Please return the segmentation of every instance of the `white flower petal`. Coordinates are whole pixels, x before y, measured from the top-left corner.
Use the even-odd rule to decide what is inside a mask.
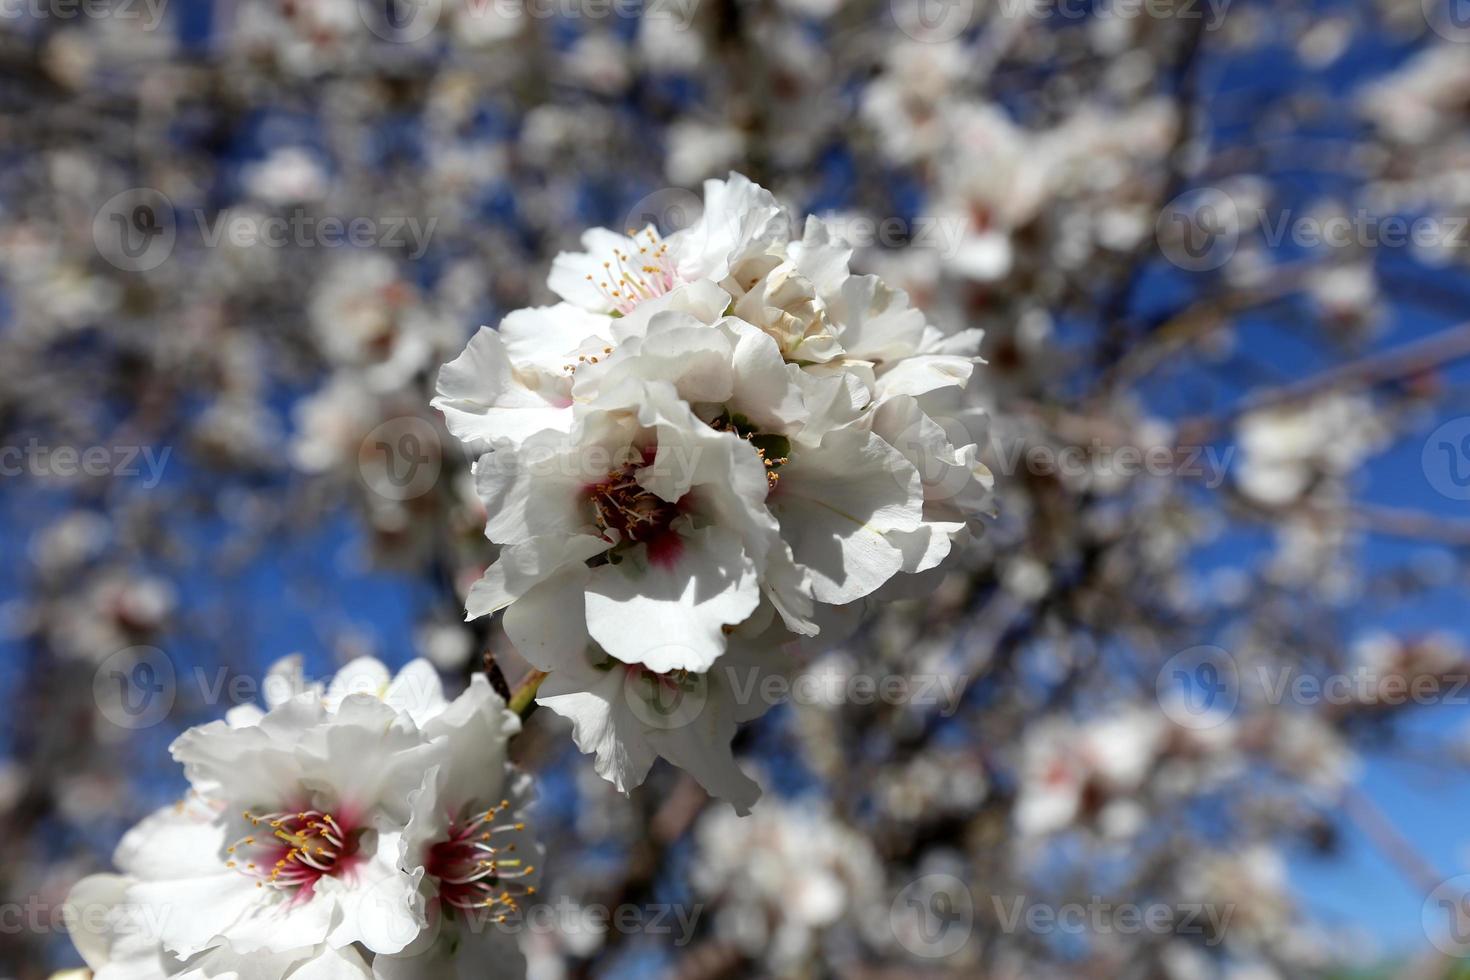
[[[484,451],[500,440],[518,440],[544,429],[566,430],[571,424],[570,379],[519,373],[507,353],[502,338],[491,328],[482,327],[461,355],[440,369],[432,406],[442,412],[450,432],[474,451]]]
[[[582,752],[594,754],[596,772],[622,792],[628,792],[643,782],[657,755],[644,736],[642,725],[624,699],[624,680],[626,668],[614,662],[610,669],[600,670],[590,665],[560,670],[544,680],[536,702],[572,722],[574,742]]]
[[[791,233],[789,218],[768,191],[741,175],[732,173],[727,180],[708,179],[704,185],[704,211],[697,222],[668,238],[678,262],[679,273],[686,282],[704,278],[718,281],[724,278],[732,265],[748,254],[753,254],[788,239]]]
[[[144,880],[165,880],[213,872],[219,866],[219,856],[225,844],[223,830],[214,820],[215,813],[195,803],[181,803],[158,809],[126,833],[114,853],[113,863],[125,873]]]
[[[818,447],[799,450],[781,470],[781,478],[768,501],[797,560],[811,571],[816,598],[824,603],[846,604],[872,592],[903,567],[904,553],[888,532],[918,530],[922,521],[922,492],[917,472],[903,456],[872,433],[849,427],[826,434]]]
[[[375,658],[364,656],[353,660],[341,668],[330,683],[326,695],[328,705],[334,708],[342,703],[350,694],[364,694],[377,698],[382,697],[387,690],[392,678],[388,668]]]
[[[584,597],[590,573],[584,565],[571,565],[531,588],[507,609],[503,621],[505,632],[521,655],[541,670],[553,670],[571,659],[583,657],[589,640]]]
[[[70,913],[66,921],[73,944],[89,968],[95,971],[100,970],[114,959],[114,950],[127,935],[127,923],[119,921],[117,915],[103,915],[124,902],[130,879],[122,875],[98,874],[83,879],[73,886],[65,901]]]
[[[839,325],[839,340],[850,358],[872,361],[899,360],[915,353],[923,336],[925,321],[922,312],[910,307],[907,294],[887,286],[875,276],[854,276],[846,280],[831,312],[833,318]]]
[[[761,598],[754,563],[746,553],[738,535],[724,528],[711,527],[678,532],[676,541],[669,549],[650,555],[645,548],[626,554],[621,562],[592,569],[586,595],[587,631],[607,652],[626,663],[642,663],[657,673],[678,669],[701,672],[708,669],[725,649],[723,627],[740,623],[754,611]]]
[[[378,956],[374,961],[372,971],[376,980],[485,980],[492,977],[523,977],[526,972],[526,963],[513,934],[492,923],[463,928],[455,936],[443,935],[426,949],[413,955]]]
[[[792,383],[780,350],[774,339],[758,328],[733,318],[727,318],[716,325],[734,340],[732,358],[733,390],[729,399],[731,407],[748,418],[762,430],[785,433],[800,428],[806,412],[801,389]]]
[[[620,344],[629,339],[645,337],[652,320],[661,314],[675,312],[687,314],[702,324],[712,324],[724,315],[731,302],[731,296],[715,282],[705,279],[679,285],[666,295],[646,300],[624,316],[613,319],[610,327],[615,343]]]
[[[477,495],[484,501],[488,517],[485,535],[497,543],[514,544],[541,535],[574,533],[588,525],[586,485],[602,475],[587,472],[587,462],[579,458],[577,444],[565,433],[547,431],[528,437],[519,447],[505,446],[483,456],[472,466]]]
[[[318,895],[310,904],[330,900],[336,905],[337,915],[328,940],[332,947],[341,947],[359,942],[370,951],[382,954],[397,953],[410,945],[427,926],[423,899],[418,888],[424,872],[421,868],[410,874],[400,871],[398,865],[401,837],[397,832],[380,834],[376,852],[366,861],[354,867],[347,878],[325,878],[317,885]]]
[[[653,317],[647,326],[646,336],[628,339],[606,362],[579,369],[574,394],[593,401],[592,391],[599,392],[596,401],[603,405],[636,404],[636,396],[641,393],[641,382],[666,381],[672,384],[682,398],[689,402],[724,402],[730,397],[733,387],[730,344],[724,335],[686,313],[666,312]]]
[[[854,249],[833,235],[833,226],[813,214],[807,217],[802,239],[791,243],[788,250],[798,269],[816,288],[824,298],[838,295],[843,285],[850,276],[849,265]]]
[[[636,254],[639,245],[627,235],[601,228],[592,228],[583,233],[581,243],[585,251],[578,253],[561,252],[554,258],[547,285],[561,298],[585,310],[607,313],[614,309],[614,303],[608,294],[608,290],[617,288],[615,274],[604,267],[604,262],[614,262],[616,253]],[[607,288],[600,288],[599,283],[610,283]]]
[[[563,303],[550,307],[534,307],[513,311],[502,320],[498,332],[506,353],[526,385],[536,391],[544,391],[545,382],[557,382],[552,389],[559,389],[568,364],[575,362],[577,352],[587,347],[602,348],[611,338],[611,318],[588,312],[577,305]]]
[[[221,864],[217,872],[196,877],[137,882],[128,892],[128,900],[159,910],[160,938],[165,948],[186,958],[213,945],[228,931],[258,911],[262,900],[254,880]],[[304,941],[308,946],[321,942],[326,933],[326,922],[313,924],[310,916],[300,916],[299,925],[306,933],[320,933]],[[277,910],[276,916],[284,921],[286,916]]]
[[[408,713],[415,723],[422,727],[445,710],[449,703],[444,696],[442,683],[437,670],[426,659],[416,659],[408,664],[396,675],[383,694],[383,701],[397,711]]]
[[[901,360],[878,372],[875,391],[879,400],[902,395],[919,395],[945,387],[965,387],[974,370],[974,358],[950,355],[916,355]]]
[[[583,562],[607,550],[611,544],[608,540],[591,535],[578,535],[570,538],[546,536],[502,548],[499,558],[471,588],[467,601],[467,619],[474,619],[500,610],[567,565]]]

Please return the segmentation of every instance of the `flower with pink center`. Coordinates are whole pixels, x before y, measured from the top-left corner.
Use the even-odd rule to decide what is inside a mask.
[[[517,881],[516,890],[524,889],[521,894],[534,894],[533,886],[519,885],[519,880],[535,872],[535,865],[524,865],[522,859],[516,856],[516,843],[495,842],[498,835],[520,832],[526,829],[524,821],[496,825],[496,820],[511,804],[506,800],[489,809],[451,821],[443,839],[430,846],[425,861],[425,872],[439,884],[439,901],[444,905],[466,912],[502,907],[516,909],[514,890],[507,883]]]
[[[171,749],[194,787],[186,801],[157,813],[127,835],[116,854],[120,875],[95,875],[78,884],[73,900],[91,910],[74,936],[77,947],[102,980],[144,977],[228,978],[247,975],[264,980],[351,980],[485,976],[490,971],[524,972],[512,935],[497,928],[532,892],[539,851],[521,811],[531,796],[530,779],[507,766],[505,745],[520,723],[479,674],[460,697],[448,701],[430,664],[415,660],[395,676],[371,657],[349,663],[327,684],[308,683],[299,657],[288,657],[272,667],[263,686],[267,709],[237,705],[227,720],[188,730]]]
[[[751,618],[764,594],[778,596],[777,608],[798,611],[811,600],[765,504],[770,484],[760,455],[736,433],[716,429],[693,415],[667,383],[641,386],[644,397],[636,407],[588,411],[571,433],[544,432],[481,459],[475,468],[478,492],[487,502],[487,537],[503,546],[500,557],[471,592],[467,607],[472,618],[510,606],[505,625],[521,652],[538,665],[581,654],[592,640],[618,660],[655,670],[706,670],[725,651],[727,631]]]
[[[227,867],[237,868],[267,886],[285,891],[299,900],[310,900],[320,878],[350,874],[358,860],[361,833],[350,820],[338,821],[331,813],[314,810],[258,815],[244,813],[257,832],[242,838],[228,848]]]
[[[487,512],[486,534],[501,550],[465,600],[469,619],[504,611],[503,628],[521,653],[549,674],[542,700],[574,720],[578,744],[621,789],[638,784],[655,756],[685,758],[696,778],[743,806],[755,788],[733,765],[724,729],[695,738],[648,732],[636,715],[716,671],[736,635],[816,636],[820,622],[854,622],[860,605],[914,586],[913,575],[939,569],[989,510],[990,476],[978,457],[976,416],[957,403],[979,360],[979,330],[947,334],[929,323],[904,291],[850,270],[853,251],[828,223],[812,216],[795,239],[793,217],[765,190],[734,173],[705,183],[702,214],[690,225],[661,237],[655,229],[586,231],[580,252],[558,254],[547,280],[560,304],[511,313],[497,329],[483,329],[440,374],[436,399],[450,432],[476,454],[476,491]],[[627,693],[631,717],[616,708]]]
[[[167,889],[170,883],[218,873],[224,830],[215,808],[195,797],[157,811],[125,835],[114,856],[120,874],[96,874],[79,881],[68,896],[67,905],[74,913],[66,922],[73,941],[96,980],[135,980],[140,977],[209,980],[247,976],[263,978],[288,977],[292,980],[371,980],[370,955],[354,945],[336,948],[324,944],[278,951],[241,953],[222,943],[186,957],[175,956],[163,945],[162,936],[173,917],[192,913],[181,905],[156,905],[148,900],[150,894]]]
[[[433,746],[422,785],[410,797],[411,815],[400,842],[400,869],[418,877],[426,927],[398,954],[377,957],[373,968],[379,980],[427,980],[447,976],[470,977],[512,971],[520,956],[511,927],[525,900],[535,894],[536,869],[540,848],[531,833],[525,810],[531,800],[531,780],[505,761],[505,741],[520,728],[519,718],[509,711],[483,675],[476,675],[466,693],[423,727]]]
[[[421,784],[429,743],[411,717],[371,694],[351,694],[332,708],[317,691],[309,691],[274,706],[253,724],[214,723],[187,731],[171,747],[198,795],[217,811],[222,843],[198,873],[165,882],[142,881],[131,890],[134,900],[171,912],[159,936],[165,949],[181,959],[223,944],[240,954],[274,953],[306,947],[359,945],[372,953],[398,952],[422,928],[423,911],[415,877],[398,869],[401,833],[408,818],[407,796]]]
[[[646,447],[636,463],[630,463],[584,489],[595,511],[595,524],[606,532],[619,535],[624,542],[647,545],[649,560],[656,564],[666,564],[678,556],[678,535],[671,531],[671,525],[680,514],[680,501],[666,501],[637,483],[638,471],[652,465],[656,457],[656,447]]]

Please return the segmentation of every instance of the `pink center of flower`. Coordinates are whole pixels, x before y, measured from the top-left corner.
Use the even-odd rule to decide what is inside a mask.
[[[359,835],[329,813],[317,810],[254,815],[247,811],[244,815],[261,833],[246,836],[227,849],[230,857],[226,865],[257,879],[257,888],[269,886],[309,897],[320,879],[341,874],[356,863]]]
[[[509,801],[503,801],[496,806],[465,821],[456,820],[451,823],[448,836],[430,848],[425,863],[426,873],[438,880],[440,902],[463,911],[501,908],[497,921],[503,921],[507,913],[519,910],[517,898],[535,894],[535,888],[517,881],[532,874],[535,868],[515,857],[516,845],[512,843],[491,843],[500,835],[525,830],[523,822],[494,825],[494,819],[509,807]]]
[[[671,524],[681,513],[680,505],[665,500],[639,485],[636,478],[636,469],[652,460],[650,449],[641,464],[631,464],[588,487],[587,491],[595,511],[597,524],[603,530],[616,530],[624,542],[646,544],[650,562],[666,566],[673,564],[682,551],[683,543],[678,533],[671,529]]]
[[[614,259],[603,263],[602,277],[586,276],[587,280],[594,283],[616,312],[625,315],[631,312],[643,301],[665,295],[681,282],[673,258],[669,255],[668,246],[654,229],[649,228],[640,234],[629,229],[628,235],[638,250],[632,254],[614,248]]]

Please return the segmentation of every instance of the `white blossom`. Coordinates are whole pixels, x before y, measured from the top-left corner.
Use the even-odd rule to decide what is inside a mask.
[[[457,700],[447,700],[432,666],[417,660],[394,677],[377,661],[365,657],[345,666],[327,685],[306,681],[299,657],[276,663],[262,684],[265,706],[237,705],[226,720],[190,729],[172,747],[192,786],[189,798],[148,818],[126,837],[115,856],[120,875],[97,875],[76,885],[71,902],[105,910],[103,930],[75,933],[78,949],[100,976],[229,976],[247,967],[259,978],[412,977],[481,975],[491,964],[514,972],[519,955],[510,934],[494,927],[520,908],[538,850],[521,814],[530,797],[529,781],[506,764],[506,741],[520,726],[481,674]]]
[[[505,611],[505,629],[522,653],[544,671],[563,711],[575,719],[579,746],[599,754],[598,771],[625,790],[641,781],[655,753],[676,760],[683,754],[667,734],[645,750],[607,715],[626,670],[643,671],[652,683],[678,687],[697,677],[720,700],[711,672],[729,648],[732,630],[755,636],[773,611],[787,635],[817,635],[819,606],[844,606],[873,595],[897,575],[934,569],[988,508],[990,481],[968,428],[929,416],[971,378],[981,336],[976,329],[949,335],[929,324],[903,291],[849,270],[852,251],[821,219],[808,218],[799,240],[790,234],[796,223],[768,192],[739,175],[707,182],[700,219],[664,238],[652,226],[626,233],[594,228],[582,237],[584,252],[559,254],[548,279],[561,304],[512,312],[497,329],[483,328],[440,374],[436,400],[452,433],[480,455],[475,486],[487,512],[486,536],[502,550],[466,600],[469,618]],[[751,788],[723,760],[729,732],[719,728],[716,755],[691,759],[696,777],[748,800]]]

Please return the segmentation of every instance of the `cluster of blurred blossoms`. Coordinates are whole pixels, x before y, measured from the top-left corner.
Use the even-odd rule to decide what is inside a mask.
[[[852,251],[813,216],[795,238],[792,218],[764,188],[735,175],[706,183],[702,217],[666,239],[652,226],[621,233],[595,228],[583,237],[584,252],[558,255],[548,281],[561,303],[512,312],[497,329],[483,328],[438,377],[437,406],[454,436],[479,453],[474,480],[499,557],[468,593],[470,619],[505,610],[504,629],[519,651],[547,674],[537,701],[571,720],[581,750],[596,753],[598,772],[624,791],[642,783],[656,756],[665,757],[745,813],[760,791],[736,766],[728,746],[737,724],[762,713],[749,682],[794,668],[793,647],[840,632],[869,603],[906,587],[895,578],[937,570],[986,512],[992,479],[963,420],[978,426],[978,411],[949,416],[978,359],[979,330],[947,335],[927,322],[905,293],[848,269]],[[698,700],[677,722],[655,709],[672,696]]]
[[[530,778],[507,763],[506,742],[521,726],[482,673],[452,702],[444,696],[437,673],[425,660],[413,661],[394,678],[381,663],[366,657],[346,665],[327,686],[307,683],[297,657],[276,664],[263,687],[267,709],[248,704],[232,708],[225,720],[189,729],[170,748],[191,784],[184,800],[155,812],[123,837],[114,857],[118,873],[93,875],[76,884],[68,898],[71,938],[98,980],[138,977],[227,977],[403,980],[514,974],[521,959],[514,932],[524,899],[535,892],[537,846],[522,816],[531,794]]]

